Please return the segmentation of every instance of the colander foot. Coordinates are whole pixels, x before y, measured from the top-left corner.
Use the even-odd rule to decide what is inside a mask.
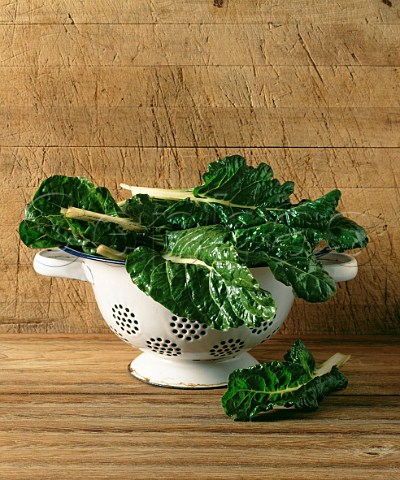
[[[130,373],[137,379],[148,384],[172,388],[185,389],[209,389],[225,387],[227,385],[229,374],[234,370],[240,368],[246,368],[259,363],[254,357],[246,352],[240,354],[236,356],[221,360],[214,360],[200,361],[168,359],[160,358],[156,354],[148,352],[144,352],[131,362],[128,368]]]

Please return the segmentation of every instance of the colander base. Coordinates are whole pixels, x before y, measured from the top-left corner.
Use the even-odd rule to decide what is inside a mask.
[[[153,385],[171,388],[186,389],[209,389],[225,387],[227,385],[229,374],[234,370],[238,368],[246,368],[259,363],[250,353],[244,352],[236,356],[221,360],[200,361],[182,360],[158,359],[151,353],[143,352],[131,362],[128,368],[131,375],[142,382]]]

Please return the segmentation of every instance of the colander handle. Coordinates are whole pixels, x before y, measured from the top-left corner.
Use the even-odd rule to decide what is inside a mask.
[[[347,254],[331,252],[319,258],[325,269],[333,278],[337,282],[353,280],[356,276],[358,271],[358,264],[356,259],[352,256]]]
[[[53,277],[57,277],[81,280],[82,281],[90,281],[87,276],[82,259],[59,249],[55,249],[53,250],[49,250],[41,251],[35,255],[33,265],[36,272],[42,275]]]

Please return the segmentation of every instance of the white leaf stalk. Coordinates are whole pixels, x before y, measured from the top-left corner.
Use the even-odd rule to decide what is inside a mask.
[[[65,217],[79,220],[90,221],[98,221],[118,224],[122,229],[138,232],[145,232],[146,230],[143,226],[134,222],[127,218],[120,217],[116,217],[87,210],[74,207],[69,207],[68,209],[62,208],[61,213],[67,215]]]
[[[116,260],[120,260],[125,261],[128,255],[115,249],[113,249],[103,244],[102,244],[97,247],[96,252],[97,254],[110,259]]]
[[[173,263],[184,264],[193,265],[197,265],[205,267],[209,269],[210,270],[212,270],[212,267],[211,267],[204,262],[198,259],[192,258],[184,258],[176,256],[174,256],[170,254],[164,254],[163,257],[164,259]]]
[[[120,187],[127,190],[130,190],[133,196],[140,194],[145,194],[153,198],[168,200],[174,200],[176,201],[188,199],[195,202],[210,203],[217,203],[231,207],[237,207],[251,209],[256,209],[258,206],[252,206],[236,204],[226,200],[217,199],[213,198],[197,197],[193,194],[193,190],[177,190],[157,188],[153,188],[132,186],[122,183]],[[126,202],[122,200],[118,205],[122,206]]]

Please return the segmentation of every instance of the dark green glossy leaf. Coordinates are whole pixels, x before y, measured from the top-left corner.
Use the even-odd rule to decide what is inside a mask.
[[[324,396],[347,386],[347,378],[337,368],[350,358],[340,354],[336,354],[321,365],[317,367],[313,357],[301,341],[297,340],[287,353],[283,362],[271,361],[245,369],[239,369],[232,372],[229,378],[228,388],[222,399],[222,403],[225,413],[230,416],[235,416],[236,420],[245,421],[251,420],[259,414],[270,410],[277,406],[294,408],[305,411],[311,411],[317,409]]]
[[[232,230],[256,226],[263,224],[267,221],[270,221],[266,215],[264,210],[260,208],[252,209],[227,206],[220,204],[213,204],[213,207],[217,214],[220,223],[229,230]]]
[[[98,245],[103,243],[112,248],[122,251],[136,247],[137,243],[137,235],[133,232],[127,232],[117,225],[103,222],[89,222],[67,218],[60,212],[61,208],[66,208],[73,206],[99,213],[103,213],[114,216],[123,216],[122,212],[108,190],[103,187],[97,187],[85,178],[77,177],[69,177],[56,175],[44,180],[26,209],[26,220],[20,224],[20,237],[25,244],[32,248],[47,248],[61,246],[69,246],[83,250],[87,253],[94,254]]]
[[[80,242],[75,238],[58,216],[53,219],[51,215],[43,218],[39,218],[34,220],[24,220],[20,223],[19,230],[20,237],[24,244],[32,248],[51,248],[69,245],[73,247],[80,247]]]
[[[203,176],[204,184],[195,188],[193,192],[196,197],[210,198],[231,203],[238,206],[257,206],[261,205],[265,206],[290,205],[289,198],[293,191],[294,187],[293,182],[287,182],[280,184],[278,180],[273,178],[273,172],[271,167],[264,163],[259,164],[256,168],[246,165],[246,160],[242,157],[238,155],[233,155],[209,164],[207,172]]]
[[[297,230],[305,235],[310,242],[310,244],[314,246],[326,236],[326,231],[330,224],[332,219],[336,214],[336,208],[341,194],[339,190],[333,190],[322,197],[313,201],[309,200],[305,200],[296,205],[278,205],[265,207],[261,206],[251,210],[244,208],[229,207],[222,205],[215,205],[214,208],[218,213],[221,223],[231,230],[261,225],[267,222],[272,222],[288,226],[293,230]]]
[[[212,205],[205,203],[192,201],[188,199],[179,201],[151,198],[147,195],[139,194],[126,201],[122,208],[124,213],[134,221],[150,229],[157,229],[157,231],[170,230],[180,230],[194,228],[200,226],[205,226],[219,223],[218,215]]]
[[[97,221],[83,221],[75,219],[66,218],[71,233],[84,252],[91,254],[96,254],[96,250],[99,245],[105,245],[120,252],[127,254],[134,248],[142,243],[139,239],[144,237],[143,234],[138,234],[132,231],[127,231],[115,224]]]
[[[294,232],[285,225],[270,222],[259,226],[232,231],[233,242],[241,257],[247,266],[269,265],[276,279],[287,285],[292,287],[295,295],[310,302],[317,302],[324,301],[332,297],[336,291],[336,283],[325,270],[317,258],[313,255],[311,247],[305,236],[298,232]]]
[[[146,247],[139,247],[129,254],[126,263],[127,270],[135,284],[147,294],[177,315],[190,318],[207,324],[216,329],[223,330],[242,325],[253,327],[273,317],[276,311],[274,302],[269,292],[262,290],[248,269],[239,263],[239,258],[233,246],[227,239],[227,235],[223,228],[217,227],[203,227],[167,234],[163,254]]]
[[[111,215],[118,216],[121,211],[108,190],[103,187],[95,187],[93,183],[82,177],[72,177],[56,175],[44,180],[26,209],[26,219],[36,219],[38,216],[59,215],[61,208],[66,208],[73,206],[83,209]]]
[[[365,248],[368,242],[368,238],[364,229],[355,222],[344,216],[338,213],[332,218],[328,226],[326,236],[327,243],[330,248],[340,252],[357,248]]]
[[[297,205],[285,210],[278,210],[280,209],[266,211],[268,218],[273,218],[282,223],[292,228],[309,228],[319,230],[325,230],[329,224],[336,211],[337,206],[341,196],[341,192],[338,190],[332,190],[332,191],[321,197],[315,200],[304,200]]]
[[[337,367],[333,366],[330,373],[315,378],[301,388],[296,395],[293,395],[293,404],[296,409],[304,411],[315,411],[324,397],[338,390],[346,389],[348,382],[347,378]]]

